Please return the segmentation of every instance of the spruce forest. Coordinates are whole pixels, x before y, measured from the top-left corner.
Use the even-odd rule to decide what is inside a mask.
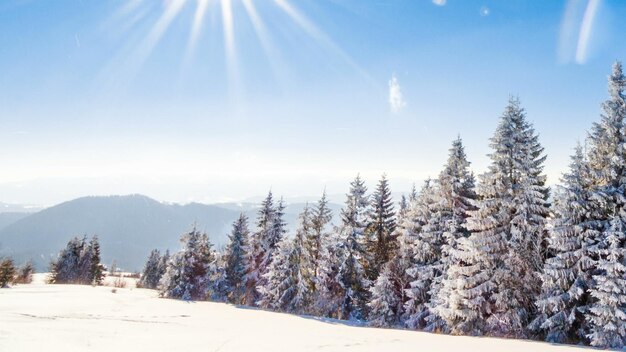
[[[288,313],[365,322],[371,326],[401,328],[447,334],[543,340],[556,343],[589,345],[604,348],[622,348],[626,343],[626,80],[621,63],[616,61],[608,78],[608,96],[586,139],[573,148],[570,166],[563,174],[559,185],[548,187],[543,170],[547,154],[519,98],[511,97],[499,118],[490,141],[490,165],[484,173],[475,176],[460,137],[453,141],[440,174],[400,199],[393,199],[385,174],[375,186],[367,186],[358,174],[352,182],[339,217],[333,218],[325,192],[316,204],[308,204],[300,215],[296,232],[288,235],[284,218],[285,201],[269,192],[253,221],[242,214],[232,225],[229,243],[223,251],[215,251],[207,234],[193,228],[181,237],[182,250],[171,254],[152,251],[139,282],[140,286],[159,290],[161,297],[189,300],[212,300]],[[83,270],[90,281],[99,280],[100,268],[94,264]],[[53,277],[67,276],[60,262],[53,266]],[[87,246],[84,241],[73,240],[68,246],[92,248],[97,241]]]

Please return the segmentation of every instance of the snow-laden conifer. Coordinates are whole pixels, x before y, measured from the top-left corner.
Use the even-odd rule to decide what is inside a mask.
[[[168,264],[168,267],[165,274],[161,280],[160,287],[161,295],[165,297],[174,298],[178,298],[186,300],[202,300],[207,298],[207,293],[210,288],[211,280],[211,266],[215,259],[211,248],[212,246],[206,233],[201,233],[194,225],[191,231],[181,236],[182,250],[175,254]]]
[[[370,325],[380,327],[388,327],[400,325],[405,314],[404,306],[408,299],[407,291],[410,286],[412,279],[407,272],[413,265],[412,239],[406,237],[408,232],[403,231],[403,227],[404,221],[398,225],[396,239],[398,242],[397,251],[393,257],[385,264],[381,273],[370,289],[371,299],[368,304],[369,310],[368,318]]]
[[[317,277],[322,245],[329,232],[328,226],[332,218],[332,212],[329,207],[326,192],[324,191],[321,198],[311,209],[306,209],[306,219],[301,217],[301,229],[304,241],[304,246],[303,265],[306,271],[304,284],[309,287],[308,291],[313,294],[315,290],[315,278]]]
[[[245,283],[246,265],[245,267],[246,249],[249,237],[248,218],[242,212],[236,221],[233,224],[228,243],[224,253],[225,279],[229,289],[228,300],[232,303],[238,304],[241,303],[245,292]]]
[[[594,275],[595,285],[591,288],[590,293],[595,300],[591,305],[587,317],[592,331],[588,336],[592,346],[607,348],[623,348],[626,344],[626,249],[623,244],[626,236],[623,221],[616,216],[611,220],[611,227],[605,234],[605,243],[606,249],[601,250],[601,258],[598,263],[598,274]]]
[[[476,198],[474,187],[474,177],[469,168],[470,164],[467,159],[462,141],[460,137],[453,141],[452,146],[449,151],[449,157],[443,169],[438,178],[438,185],[434,202],[431,206],[430,219],[423,230],[427,237],[435,239],[440,237],[441,248],[437,251],[438,259],[432,264],[434,276],[429,289],[430,300],[428,304],[429,314],[426,318],[426,331],[448,331],[445,315],[449,313],[450,290],[457,279],[448,275],[448,270],[456,261],[455,253],[458,247],[458,240],[469,236],[466,223],[469,211],[474,209],[472,203]],[[437,240],[431,242],[437,244]]]
[[[442,231],[438,231],[438,225],[432,223],[434,207],[438,200],[438,192],[436,184],[428,178],[425,183],[400,228],[400,236],[410,245],[410,253],[412,257],[406,272],[410,280],[410,285],[406,290],[407,300],[404,304],[404,320],[407,327],[414,329],[423,329],[426,325],[426,317],[430,314],[428,306],[430,299],[430,293],[431,285],[435,276],[440,257],[443,238]]]
[[[161,258],[160,251],[154,248],[151,252],[145,265],[140,278],[137,284],[140,287],[150,289],[155,289],[158,285],[162,275],[160,271],[160,266]]]
[[[262,276],[267,273],[267,269],[271,262],[278,244],[282,239],[286,231],[285,229],[286,225],[283,218],[284,214],[284,203],[282,199],[275,206],[272,193],[271,191],[263,201],[257,215],[257,230],[250,236],[250,240],[247,249],[245,282],[246,280],[246,289],[244,299],[245,304],[255,305],[259,298],[257,287],[265,286],[265,278]]]
[[[452,295],[454,314],[448,324],[453,333],[488,334],[499,336],[525,336],[525,329],[534,310],[534,298],[541,287],[537,275],[542,265],[542,247],[545,217],[547,216],[545,178],[542,174],[544,158],[542,148],[531,124],[527,121],[525,112],[517,99],[511,98],[490,141],[493,151],[490,155],[491,163],[487,172],[481,176],[477,191],[479,199],[476,203],[478,209],[470,212],[467,228],[473,233],[467,240],[459,241],[458,264],[450,268],[448,274],[457,278],[457,287]]]
[[[368,277],[372,281],[376,279],[383,265],[390,259],[392,252],[395,248],[395,240],[393,235],[396,227],[396,220],[391,192],[387,178],[383,175],[370,199],[370,208],[368,214],[368,222],[365,232],[367,244],[367,250],[372,261],[367,265],[366,269]]]
[[[531,329],[537,331],[544,335],[547,341],[561,343],[567,342],[576,343],[585,340],[587,329],[583,313],[587,311],[589,300],[588,289],[591,284],[591,276],[594,265],[590,255],[590,246],[599,233],[594,227],[590,200],[591,186],[590,171],[581,146],[578,145],[570,163],[569,172],[563,175],[561,186],[556,194],[548,234],[548,257],[545,261],[541,275],[542,287],[541,293],[536,303],[539,313],[531,325]]]

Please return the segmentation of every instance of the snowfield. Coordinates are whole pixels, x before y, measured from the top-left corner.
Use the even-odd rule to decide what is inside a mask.
[[[0,351],[137,351],[291,351],[446,351],[504,351],[511,352],[580,350],[581,348],[526,341],[438,335],[411,331],[357,327],[345,323],[237,307],[225,304],[205,302],[187,302],[157,298],[156,291],[140,289],[117,289],[115,294],[112,287],[100,287],[65,285],[47,285],[43,283],[43,277],[40,273],[32,285],[19,285],[9,289],[0,289]]]

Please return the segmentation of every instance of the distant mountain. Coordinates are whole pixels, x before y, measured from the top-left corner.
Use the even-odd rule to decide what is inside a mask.
[[[70,237],[97,234],[100,239],[103,263],[110,264],[114,259],[120,268],[140,271],[151,249],[170,250],[175,251],[179,249],[179,236],[196,222],[199,229],[208,233],[213,244],[220,248],[226,243],[232,222],[237,218],[240,212],[245,212],[250,217],[250,227],[253,231],[258,204],[227,203],[216,205],[209,205],[194,203],[183,205],[162,203],[142,195],[129,196],[85,197],[66,202],[17,219],[4,227],[0,226],[0,255],[12,255],[18,264],[29,259],[33,260],[39,270],[46,270],[50,262],[66,244]],[[287,205],[285,217],[290,232],[296,227],[298,213],[304,208],[304,202]],[[336,214],[340,206],[331,204],[332,208]]]
[[[30,213],[22,212],[0,212],[0,230],[9,225],[17,221],[30,215]]]
[[[177,250],[179,246],[178,241],[180,234],[189,229],[194,221],[200,229],[209,233],[214,243],[223,243],[230,223],[237,217],[238,212],[214,206],[198,204],[180,205],[164,204],[144,196],[134,195],[132,196],[85,197],[63,203],[46,209],[21,219],[0,230],[0,253],[12,255],[18,263],[30,259],[34,260],[39,270],[46,269],[50,261],[67,242],[73,236],[98,234],[101,243],[103,262],[108,265],[115,258],[119,267],[129,270],[139,270],[152,248]]]

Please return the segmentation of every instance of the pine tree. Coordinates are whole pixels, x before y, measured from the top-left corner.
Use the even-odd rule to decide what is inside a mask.
[[[592,274],[594,279],[604,281],[605,270],[599,267],[606,264],[610,251],[606,247],[611,244],[607,239],[614,237],[615,229],[623,229],[626,221],[626,200],[624,196],[626,189],[626,136],[624,132],[626,128],[626,77],[623,72],[621,62],[616,62],[612,68],[612,72],[608,79],[609,98],[602,105],[603,113],[599,122],[594,123],[589,138],[589,147],[588,158],[592,184],[589,204],[590,222],[598,231],[595,236],[586,236],[583,243],[587,248],[589,255],[596,265],[587,272]],[[607,346],[616,341],[611,341],[611,333],[603,330],[599,323],[603,319],[597,310],[593,312],[586,312],[586,322],[592,325],[592,333],[587,334],[594,344]],[[601,301],[601,283],[591,281],[592,292],[589,305],[596,308],[606,303]],[[626,247],[626,241],[622,236],[618,236],[621,248]]]
[[[413,183],[411,191],[409,195],[409,205],[411,205],[417,200],[418,196],[417,188],[416,187],[415,183]]]
[[[343,290],[343,298],[340,307],[340,318],[362,320],[366,318],[367,314],[367,304],[370,295],[367,289],[371,284],[367,278],[362,259],[365,251],[359,239],[362,234],[362,229],[358,229],[350,226],[344,226],[339,233],[339,247],[337,250],[337,257],[339,265],[338,272],[338,281]]]
[[[161,256],[158,267],[159,276],[162,278],[165,273],[167,269],[168,264],[171,258],[170,253],[168,248],[162,256]],[[158,289],[158,284],[157,287]]]
[[[332,218],[332,211],[328,206],[328,202],[325,190],[322,196],[315,206],[311,211],[310,220],[305,230],[305,254],[307,262],[306,265],[309,272],[308,283],[311,291],[315,291],[315,284],[312,279],[316,277],[318,272],[318,264],[320,260],[321,247],[323,242],[328,235],[327,229],[326,229]]]
[[[296,285],[295,292],[291,309],[296,312],[305,313],[311,312],[317,280],[316,271],[320,260],[319,255],[316,259],[312,246],[315,242],[310,240],[315,237],[311,233],[314,231],[311,211],[307,202],[299,218],[299,222],[293,242],[294,249],[294,272]]]
[[[229,242],[226,248],[224,256],[226,281],[230,291],[228,299],[232,303],[238,304],[241,303],[245,292],[245,273],[246,275],[245,258],[246,254],[245,252],[249,236],[248,219],[242,212],[238,219],[233,223],[233,227],[229,238]]]
[[[151,251],[151,252],[145,265],[140,279],[138,282],[138,286],[149,289],[156,289],[161,278],[160,266],[161,256],[159,250],[155,249]]]
[[[294,311],[293,302],[297,294],[298,266],[298,255],[302,248],[298,249],[294,246],[294,241],[288,238],[284,238],[279,244],[276,252],[264,276],[265,280],[263,285],[257,288],[260,295],[258,305],[263,308],[281,311]]]
[[[381,274],[370,289],[371,295],[371,300],[368,304],[369,310],[368,318],[370,325],[380,327],[388,327],[400,325],[405,314],[404,306],[408,299],[408,290],[410,287],[411,278],[407,273],[413,264],[412,240],[406,237],[407,232],[403,231],[403,226],[401,222],[397,229],[398,253],[388,262],[384,266]]]
[[[457,278],[457,286],[451,297],[453,301],[450,309],[454,310],[451,329],[453,333],[481,334],[486,332],[498,336],[525,336],[525,328],[534,310],[533,299],[541,288],[536,276],[542,265],[541,245],[543,241],[544,223],[547,212],[545,197],[547,191],[544,186],[545,178],[541,173],[545,158],[541,155],[543,150],[531,124],[527,122],[525,112],[517,99],[511,98],[491,142],[493,152],[490,156],[492,162],[487,173],[481,175],[478,191],[477,211],[471,211],[467,227],[472,233],[468,240],[459,241],[458,264],[452,267],[447,274]]]
[[[101,262],[100,246],[99,241],[97,235],[94,235],[92,239],[89,244],[90,260],[89,278],[92,284],[97,285],[101,285],[103,281],[104,277],[104,266]]]
[[[590,147],[589,154],[589,161],[595,185],[601,187],[605,198],[614,197],[616,193],[622,190],[626,182],[625,165],[626,137],[624,133],[626,114],[626,77],[623,72],[621,62],[617,62],[613,65],[612,73],[609,77],[609,99],[603,103],[602,107],[604,112],[599,122],[593,125],[589,138]]]
[[[341,272],[343,259],[345,255],[343,244],[343,240],[338,232],[332,232],[325,240],[322,247],[318,269],[318,276],[316,282],[315,311],[321,316],[340,319],[345,318],[342,307],[346,299],[346,291],[342,282]]]
[[[399,207],[396,218],[397,218],[397,223],[401,223],[409,209],[409,201],[408,201],[406,196],[403,194],[399,203]]]
[[[591,296],[597,300],[591,305],[587,319],[591,326],[591,332],[588,336],[592,346],[604,348],[623,348],[626,344],[626,249],[623,244],[625,237],[625,228],[622,220],[615,216],[611,222],[611,227],[605,234],[606,249],[602,249],[602,256],[598,264],[598,274],[594,276],[595,284],[590,291]]]
[[[456,261],[455,254],[458,247],[458,239],[470,236],[466,226],[466,220],[468,216],[468,211],[475,210],[471,203],[477,199],[474,189],[475,178],[469,169],[470,164],[467,159],[462,142],[459,136],[452,144],[447,162],[439,176],[435,199],[430,211],[430,219],[424,229],[425,233],[432,233],[426,236],[437,240],[430,242],[441,246],[437,253],[438,258],[432,265],[434,275],[430,287],[429,293],[430,299],[428,305],[429,315],[426,319],[427,323],[426,331],[448,331],[446,320],[449,307],[450,291],[455,283],[457,278],[448,276],[448,270]]]
[[[271,262],[267,272],[264,276],[266,280],[264,285],[257,287],[261,297],[257,304],[262,307],[281,311],[294,312],[303,312],[310,308],[310,288],[309,284],[306,280],[310,268],[304,267],[309,262],[305,260],[304,246],[306,242],[305,237],[311,228],[311,216],[308,203],[300,215],[300,222],[295,236],[293,240],[285,237],[279,244],[277,252]]]
[[[100,262],[99,244],[96,236],[87,244],[87,236],[81,238],[75,237],[69,241],[65,249],[60,252],[57,259],[51,263],[50,268],[51,273],[49,279],[49,283],[66,284],[101,284],[104,268]]]
[[[370,325],[376,327],[390,327],[396,325],[398,322],[398,307],[401,306],[401,301],[396,293],[397,289],[394,281],[392,277],[392,265],[385,265],[383,270],[370,290],[372,294],[372,300],[368,305],[370,309],[369,322]]]
[[[191,231],[181,236],[182,250],[174,255],[168,264],[167,270],[160,283],[162,297],[177,298],[185,300],[202,300],[207,298],[207,294],[210,287],[211,270],[211,265],[215,259],[211,250],[211,246],[207,234],[198,231],[195,224]]]
[[[213,301],[220,302],[229,302],[232,291],[227,279],[226,270],[226,257],[224,253],[214,251],[212,254],[213,260],[209,265],[208,280],[207,298]]]
[[[346,197],[345,207],[341,210],[341,224],[324,243],[325,250],[321,260],[318,286],[322,292],[318,300],[318,306],[322,306],[326,312],[334,312],[329,316],[345,319],[355,319],[360,320],[366,318],[367,308],[366,304],[369,299],[368,288],[371,282],[367,279],[364,267],[369,262],[365,248],[367,244],[364,234],[366,224],[366,214],[368,205],[367,189],[358,174],[350,185],[350,190]]]
[[[393,235],[396,225],[396,221],[391,193],[387,178],[383,175],[371,199],[370,209],[366,231],[366,236],[368,243],[367,249],[374,261],[368,264],[366,268],[369,280],[376,280],[382,267],[390,258],[395,246],[395,241]]]
[[[441,248],[443,241],[442,231],[438,231],[432,221],[435,205],[438,200],[438,189],[432,180],[428,179],[425,183],[400,228],[400,235],[410,248],[411,258],[406,271],[411,284],[406,289],[407,300],[404,304],[404,320],[407,327],[414,329],[420,329],[426,327],[426,319],[430,314],[428,306],[431,285],[433,281],[441,254]]]
[[[286,231],[285,229],[286,225],[283,219],[284,213],[284,203],[282,198],[275,207],[271,191],[268,195],[262,203],[261,208],[258,213],[257,226],[257,231],[251,236],[247,251],[248,255],[246,259],[246,291],[244,303],[250,305],[255,305],[259,298],[257,287],[261,287],[265,286],[265,279],[263,275],[267,274],[267,269],[271,262],[278,245]]]
[[[531,329],[541,332],[549,342],[562,343],[566,342],[577,343],[584,340],[588,330],[583,314],[587,309],[589,301],[588,289],[591,284],[591,270],[595,267],[589,251],[599,232],[595,228],[590,207],[590,171],[581,146],[578,145],[572,158],[569,172],[563,175],[561,191],[556,194],[548,240],[548,252],[551,256],[546,259],[541,276],[542,284],[542,292],[536,304],[540,313],[531,325]]]
[[[77,273],[78,281],[83,284],[91,284],[92,282],[91,278],[92,278],[91,274],[93,258],[92,259],[93,253],[87,241],[87,237],[88,236],[84,235],[81,241],[79,256],[76,270],[78,271]]]
[[[5,288],[9,286],[13,281],[16,273],[16,269],[12,259],[10,258],[5,258],[0,261],[0,288]]]

